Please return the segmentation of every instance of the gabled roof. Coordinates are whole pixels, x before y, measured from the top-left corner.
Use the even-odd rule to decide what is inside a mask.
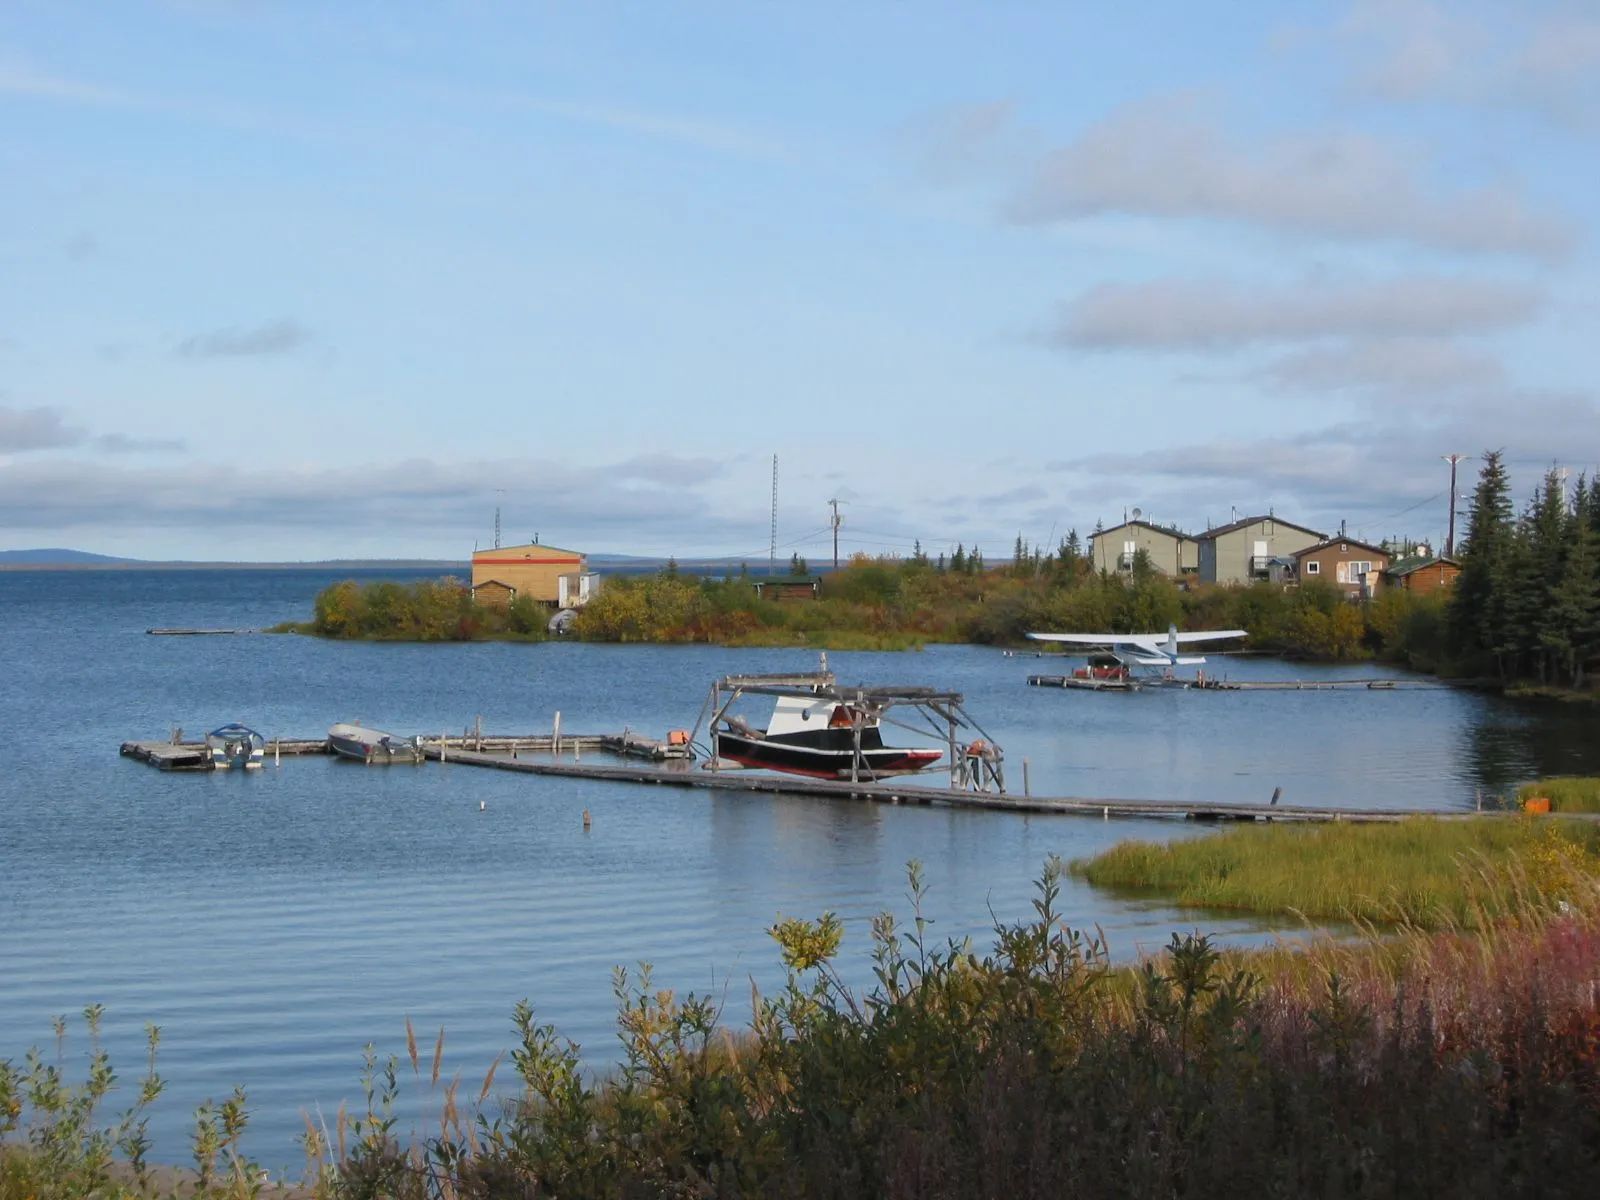
[[[1350,546],[1388,557],[1390,553],[1381,547],[1370,544],[1351,537],[1335,535],[1328,537],[1316,544],[1293,553],[1293,557],[1297,560],[1305,556],[1325,550],[1335,545]]]
[[[536,557],[536,552],[582,559],[586,556],[582,552],[540,543],[523,544],[476,550],[473,555],[474,559],[482,557]]]
[[[509,591],[514,592],[518,589],[513,585],[497,579],[487,579],[474,584],[470,590],[475,591],[481,588],[492,586],[498,586],[506,589]]]
[[[1192,541],[1196,540],[1193,536],[1173,527],[1161,526],[1139,519],[1132,519],[1090,534],[1091,541],[1112,533],[1118,530],[1137,526],[1183,541]]]
[[[1240,530],[1264,521],[1270,521],[1310,534],[1319,539],[1323,539],[1325,535],[1321,532],[1269,513],[1236,520],[1226,525],[1209,529],[1204,533],[1195,537],[1197,541],[1211,540],[1223,535]]]
[[[1437,565],[1446,565],[1454,567],[1459,570],[1461,565],[1457,559],[1446,556],[1431,556],[1429,557],[1415,557],[1392,563],[1387,570],[1388,574],[1398,577],[1403,577],[1430,566]]]

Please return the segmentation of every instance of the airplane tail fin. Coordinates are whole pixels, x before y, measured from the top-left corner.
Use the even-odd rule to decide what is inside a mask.
[[[1169,624],[1169,631],[1166,651],[1169,656],[1175,658],[1178,654],[1178,644],[1176,623]]]

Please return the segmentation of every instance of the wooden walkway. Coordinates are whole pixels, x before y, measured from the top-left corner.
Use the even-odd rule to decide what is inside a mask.
[[[703,764],[679,760],[655,764],[582,761],[585,753],[650,755],[667,749],[664,744],[626,732],[612,735],[561,735],[558,754],[552,735],[469,735],[424,739],[424,756],[432,762],[558,778],[755,794],[778,794],[1015,812],[1114,818],[1163,818],[1206,821],[1394,822],[1417,816],[1460,819],[1478,815],[1472,812],[1414,808],[1332,807],[1206,800],[1161,800],[978,793],[903,778],[879,783],[852,783],[737,769],[708,770]],[[202,742],[123,742],[120,753],[167,771],[208,771],[213,769]],[[330,754],[326,739],[284,739],[267,742],[266,759]]]
[[[681,756],[680,748],[625,730],[619,734],[560,734],[494,735],[469,733],[462,736],[423,736],[429,757],[437,761],[441,744],[447,761],[454,761],[458,754],[469,751],[485,756],[510,756],[513,761],[526,754],[550,755],[557,750],[581,757],[582,753],[602,753],[667,762]],[[128,741],[121,744],[120,753],[162,770],[191,770],[206,771],[214,769],[203,741]],[[332,753],[326,738],[267,739],[264,755],[269,762],[284,757],[328,755]]]
[[[1072,689],[1129,691],[1158,688],[1226,691],[1349,690],[1445,690],[1453,686],[1439,681],[1404,678],[1305,680],[1281,680],[1173,679],[1131,677],[1125,680],[1103,680],[1064,675],[1036,675],[1027,676],[1028,685]]]
[[[1196,820],[1243,820],[1395,822],[1419,815],[1459,819],[1478,814],[1432,809],[1341,808],[1206,801],[1183,801],[1037,796],[967,792],[900,781],[875,784],[850,783],[738,770],[711,771],[698,764],[674,764],[664,767],[570,763],[538,758],[511,759],[501,756],[464,751],[447,753],[446,761],[451,764],[565,778],[764,794],[811,795],[899,804],[939,805],[988,810],[1101,817],[1157,817]],[[437,761],[438,753],[430,746],[427,757]]]

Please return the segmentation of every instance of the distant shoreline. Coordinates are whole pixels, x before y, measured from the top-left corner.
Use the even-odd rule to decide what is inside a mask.
[[[231,570],[435,570],[467,573],[471,568],[469,562],[422,560],[330,560],[314,562],[155,562],[134,561],[124,562],[50,563],[0,562],[0,572],[160,571]]]

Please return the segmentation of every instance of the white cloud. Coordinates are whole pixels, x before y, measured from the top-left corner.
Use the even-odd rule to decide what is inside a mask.
[[[1523,4],[1498,6],[1461,0],[1448,5],[1422,0],[1354,0],[1334,30],[1334,36],[1350,50],[1356,84],[1363,93],[1390,101],[1445,100],[1486,104],[1529,106],[1573,123],[1595,126],[1600,95],[1600,15],[1592,7],[1530,0]]]
[[[1315,346],[1288,353],[1271,362],[1259,373],[1259,377],[1281,388],[1320,391],[1383,388],[1398,394],[1492,388],[1505,384],[1506,370],[1496,357],[1446,338],[1403,337],[1346,341],[1329,346]]]
[[[178,344],[176,352],[180,357],[197,358],[260,356],[288,353],[309,344],[314,338],[311,332],[291,319],[284,318],[272,321],[255,328],[229,328],[191,335]]]
[[[541,529],[548,538],[610,543],[651,543],[667,547],[734,536],[749,541],[750,522],[736,522],[704,497],[699,485],[715,481],[726,468],[719,460],[659,455],[585,468],[554,460],[508,459],[439,463],[421,460],[381,464],[242,469],[194,462],[169,468],[110,465],[58,458],[17,460],[0,469],[0,530],[155,530],[325,531],[333,513],[350,532],[413,529],[423,541],[436,532],[480,529],[485,515],[499,504],[510,518]]]
[[[1181,522],[1203,529],[1207,517],[1220,524],[1231,506],[1260,512],[1272,507],[1286,518],[1329,529],[1345,518],[1375,537],[1398,532],[1437,533],[1427,522],[1445,514],[1443,503],[1415,517],[1405,511],[1439,492],[1447,475],[1440,469],[1439,454],[1499,448],[1528,475],[1555,461],[1590,472],[1600,460],[1600,414],[1590,396],[1488,387],[1450,404],[1404,408],[1376,399],[1361,417],[1295,433],[1277,433],[1264,429],[1227,438],[1130,453],[1110,452],[1050,464],[1050,468],[1068,477],[1073,495],[1133,494],[1165,513],[1189,513]]]
[[[0,453],[23,452],[79,445],[88,437],[83,430],[67,425],[60,410],[46,407],[22,409],[8,406],[0,406]]]
[[[1055,345],[1079,348],[1215,351],[1261,342],[1292,341],[1338,336],[1369,338],[1480,333],[1517,325],[1535,316],[1541,302],[1540,292],[1520,285],[1462,278],[1420,276],[1385,280],[1308,280],[1290,287],[1251,286],[1215,279],[1169,279],[1140,284],[1100,284],[1065,305],[1045,338]]]
[[[1417,172],[1417,154],[1358,133],[1318,131],[1287,135],[1256,146],[1239,146],[1191,108],[1169,101],[1130,107],[1093,126],[1070,145],[1052,152],[1007,207],[1010,218],[1023,224],[1042,224],[1112,213],[1233,221],[1339,238],[1397,240],[1454,251],[1516,254],[1556,260],[1571,252],[1576,236],[1569,224],[1530,209],[1514,189],[1505,184],[1446,190],[1428,187]]]
[[[117,432],[95,435],[80,427],[68,423],[63,411],[56,407],[42,406],[25,409],[0,405],[0,455],[69,448],[88,448],[114,454],[176,452],[185,449],[185,443],[180,439],[140,438]]]

